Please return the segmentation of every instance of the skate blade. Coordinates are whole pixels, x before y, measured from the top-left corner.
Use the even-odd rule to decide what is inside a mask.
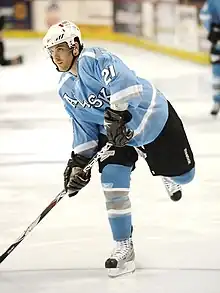
[[[130,274],[134,272],[135,270],[135,262],[133,261],[128,261],[130,262],[126,262],[122,267],[118,268],[114,268],[108,269],[108,276],[112,278],[113,278],[127,274]]]
[[[216,112],[212,111],[210,114],[212,115],[212,117],[216,118],[219,112],[220,111]]]

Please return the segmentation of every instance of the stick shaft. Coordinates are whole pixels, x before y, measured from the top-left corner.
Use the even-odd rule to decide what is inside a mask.
[[[66,194],[66,190],[62,190],[56,197],[44,210],[35,221],[31,223],[28,227],[18,239],[0,256],[0,263],[2,263],[9,254],[16,248],[31,231],[39,224],[42,220],[57,204]],[[89,161],[89,162],[83,170],[86,172],[91,169],[96,162],[100,159],[105,156],[106,152],[109,150],[112,145],[108,143]]]

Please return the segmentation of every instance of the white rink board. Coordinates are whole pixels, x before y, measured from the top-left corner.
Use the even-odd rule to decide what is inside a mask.
[[[88,0],[58,0],[56,2],[58,6],[58,14],[59,18],[65,20],[69,20],[80,25],[80,24],[93,25],[105,25],[109,26],[113,25],[113,4],[111,0],[92,0],[94,1]],[[48,28],[46,24],[47,15],[46,10],[51,1],[47,0],[34,0],[33,3],[33,30],[40,32],[46,32]]]

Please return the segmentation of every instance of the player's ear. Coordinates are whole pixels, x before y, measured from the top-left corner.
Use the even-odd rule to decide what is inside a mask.
[[[78,56],[79,54],[79,43],[77,42],[74,43],[73,54],[74,56]]]

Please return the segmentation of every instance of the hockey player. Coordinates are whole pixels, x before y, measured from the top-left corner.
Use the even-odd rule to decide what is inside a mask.
[[[204,5],[200,12],[200,18],[205,27],[208,31],[208,39],[211,43],[210,59],[212,66],[212,72],[213,78],[212,82],[213,92],[213,99],[214,103],[211,111],[211,115],[215,115],[215,116],[219,113],[220,107],[220,0],[207,0]]]
[[[63,72],[59,84],[59,94],[64,104],[65,109],[72,119],[73,131],[73,150],[64,173],[64,185],[70,197],[76,195],[90,180],[90,172],[85,174],[82,170],[92,156],[106,144],[107,140],[113,144],[105,159],[99,162],[99,168],[109,221],[116,247],[105,263],[109,276],[117,276],[135,270],[132,236],[131,204],[129,199],[130,177],[138,157],[136,149],[146,155],[146,160],[153,176],[161,175],[168,193],[174,201],[180,200],[182,194],[180,184],[188,183],[193,179],[195,170],[193,154],[189,144],[181,121],[172,106],[155,86],[146,80],[139,77],[131,70],[116,56],[104,49],[96,47],[84,48],[82,43],[80,29],[68,21],[63,21],[55,25],[51,26],[43,40],[44,47],[49,54],[58,71]]]
[[[23,63],[23,58],[22,56],[18,56],[14,58],[10,59],[5,59],[4,41],[3,40],[3,32],[5,21],[5,20],[4,16],[0,16],[0,65],[5,66],[21,64]]]

